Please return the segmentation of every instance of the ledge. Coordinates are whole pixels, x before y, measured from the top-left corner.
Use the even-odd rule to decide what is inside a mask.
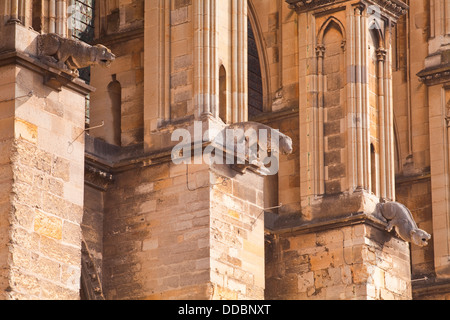
[[[3,52],[0,52],[0,66],[12,65],[17,65],[40,74],[43,76],[43,83],[48,86],[58,91],[60,91],[63,86],[76,92],[86,96],[90,93],[95,91],[95,88],[87,84],[82,80],[74,77],[60,70],[53,68],[39,61],[38,59],[17,51],[7,51]]]
[[[265,215],[266,227],[265,225],[266,232],[279,235],[298,235],[323,231],[362,224],[368,224],[381,230],[385,230],[387,223],[374,216],[373,215],[361,212],[328,220],[312,222],[306,222],[301,219],[299,215],[279,216],[277,217],[273,214],[266,212]]]
[[[116,33],[102,36],[101,39],[94,39],[90,44],[94,45],[99,44],[105,45],[106,46],[110,46],[119,42],[122,42],[129,41],[141,38],[144,38],[144,28],[142,25],[142,27],[134,29],[124,31],[120,31]]]
[[[349,0],[284,0],[289,4],[289,8],[294,9],[298,12],[302,12],[306,11],[320,8],[329,5],[338,4]],[[397,17],[406,14],[409,8],[407,4],[400,0],[365,0],[360,3],[367,4],[375,4],[380,6],[384,10],[389,12]]]
[[[293,117],[298,117],[299,115],[299,108],[297,107],[295,108],[290,107],[274,112],[265,112],[251,118],[249,121],[260,122],[258,123],[266,124],[277,120],[281,120]]]
[[[450,280],[438,280],[435,278],[429,279],[424,277],[423,281],[417,280],[416,279],[412,286],[413,296],[414,300],[426,299],[431,296],[436,295],[441,295],[450,294]]]
[[[404,185],[405,184],[409,185],[413,183],[417,183],[426,181],[431,179],[431,175],[428,171],[428,173],[423,173],[423,174],[407,176],[401,175],[397,175],[395,179],[395,182],[396,186]]]
[[[438,85],[443,83],[450,82],[450,63],[446,63],[448,64],[445,64],[434,67],[427,68],[419,72],[417,75],[419,78],[419,80],[428,86]]]

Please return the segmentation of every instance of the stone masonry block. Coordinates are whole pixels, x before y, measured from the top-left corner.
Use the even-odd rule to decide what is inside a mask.
[[[41,235],[49,237],[58,240],[62,240],[62,220],[56,217],[50,216],[40,211],[37,211],[35,216],[34,223],[34,231]]]

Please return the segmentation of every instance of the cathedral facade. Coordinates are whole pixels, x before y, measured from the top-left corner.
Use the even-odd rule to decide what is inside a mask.
[[[170,300],[288,300],[403,300],[450,299],[450,0],[218,0],[0,0],[0,299]]]

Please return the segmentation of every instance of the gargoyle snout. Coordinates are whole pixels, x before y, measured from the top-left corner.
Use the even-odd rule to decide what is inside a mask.
[[[285,139],[284,144],[282,149],[282,153],[285,155],[288,155],[292,153],[293,151],[292,140],[291,138],[286,136]]]

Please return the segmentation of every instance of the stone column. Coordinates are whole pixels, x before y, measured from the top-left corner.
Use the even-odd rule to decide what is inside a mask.
[[[171,27],[170,14],[172,6],[172,1],[155,0],[145,1],[145,13],[144,40],[146,45],[144,60],[146,67],[146,71],[144,77],[144,137],[146,148],[159,148],[159,144],[153,140],[155,132],[171,119],[171,100],[170,83],[171,65],[170,61],[172,50]]]
[[[81,264],[81,230],[80,225],[83,214],[85,97],[92,89],[81,81],[44,65],[35,58],[37,33],[19,24],[10,24],[0,38],[14,33],[21,42],[15,51],[0,49],[1,78],[0,83],[0,147],[2,155],[0,159],[0,291],[4,299],[79,299]],[[59,91],[46,85],[48,79],[61,84]]]
[[[385,66],[386,51],[382,48],[377,49],[378,75],[378,86],[379,94],[378,92],[379,115],[380,141],[386,141],[386,130],[389,130],[389,126],[385,124],[388,119],[386,118],[385,93],[385,78],[384,74]],[[387,158],[387,152],[386,150],[388,146],[384,143],[380,143],[380,148],[380,198],[387,199],[387,185],[386,168],[388,159]],[[372,190],[372,192],[376,193],[376,190]]]
[[[317,88],[318,92],[318,102],[317,107],[314,111],[316,121],[314,121],[316,128],[314,131],[314,135],[316,140],[315,147],[316,148],[315,155],[315,161],[317,168],[315,171],[316,176],[314,186],[315,184],[315,193],[321,195],[325,193],[324,176],[324,91],[325,87],[323,71],[325,48],[324,44],[319,44],[316,49],[317,57],[317,72],[318,84]]]
[[[56,23],[57,15],[56,17],[57,11],[56,4],[56,0],[49,0],[48,7],[48,33],[56,33]]]
[[[56,0],[56,33],[64,37],[67,37],[67,5],[66,0]]]
[[[16,22],[20,22],[19,15],[19,0],[11,0],[10,18],[9,22],[15,23]]]
[[[355,59],[356,75],[355,79],[356,85],[355,99],[356,103],[356,157],[357,157],[356,161],[357,165],[356,170],[356,174],[357,188],[364,188],[364,137],[364,130],[363,126],[365,121],[363,111],[364,107],[363,94],[363,76],[365,76],[365,70],[362,69],[363,63],[363,52],[365,48],[364,44],[362,40],[362,35],[365,31],[362,27],[362,12],[365,6],[359,5],[354,8],[355,12],[355,32],[354,36],[355,42]]]
[[[216,34],[213,28],[214,23],[217,18],[215,14],[215,3],[209,1],[196,1],[194,4],[194,23],[196,27],[194,36],[195,50],[195,60],[194,64],[195,74],[195,86],[194,103],[196,107],[197,117],[210,114],[215,111],[217,91],[214,82],[218,76],[215,71],[217,62],[214,58],[215,44],[214,46]]]
[[[246,121],[248,117],[247,106],[247,92],[248,90],[246,85],[247,73],[247,49],[246,45],[247,33],[247,2],[242,0],[232,0],[231,12],[232,16],[231,32],[232,68],[232,105],[232,121],[236,123]]]
[[[6,13],[5,16],[7,19],[7,23],[20,23],[28,27],[32,25],[31,10],[32,5],[31,1],[19,0],[4,0],[0,10],[0,16],[2,13],[2,9]]]

